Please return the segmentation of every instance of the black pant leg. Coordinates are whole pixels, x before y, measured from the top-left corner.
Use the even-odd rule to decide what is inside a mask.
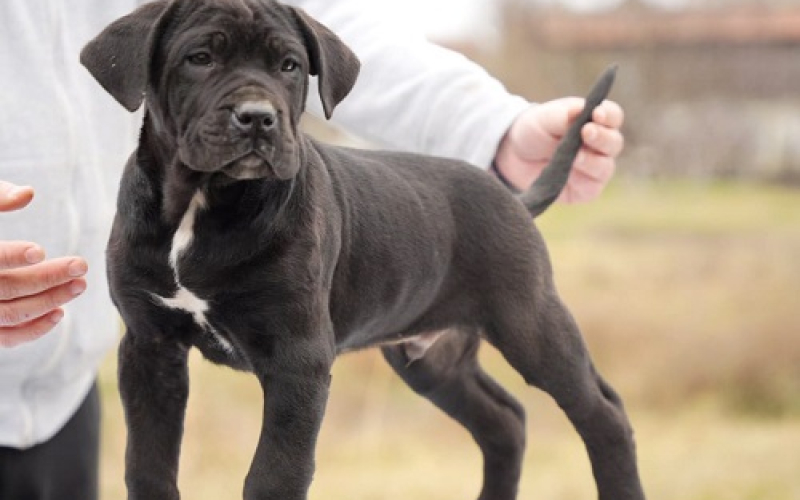
[[[0,447],[0,499],[7,500],[98,500],[98,481],[100,432],[100,399],[96,382],[79,409],[66,425],[52,438],[46,442],[25,450]]]

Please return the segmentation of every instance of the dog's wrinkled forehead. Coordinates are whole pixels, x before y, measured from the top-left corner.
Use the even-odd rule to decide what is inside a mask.
[[[165,26],[159,46],[162,50],[166,49],[176,57],[182,57],[188,51],[199,44],[209,46],[217,51],[235,53],[241,57],[250,57],[294,49],[300,56],[306,52],[305,42],[290,11],[279,3],[262,0],[207,0],[200,2],[183,2],[181,7]]]
[[[178,22],[187,22],[191,24],[205,24],[229,21],[236,23],[246,23],[275,22],[284,29],[290,26],[291,18],[285,5],[271,0],[172,0],[177,4],[178,12],[175,17],[180,18]]]

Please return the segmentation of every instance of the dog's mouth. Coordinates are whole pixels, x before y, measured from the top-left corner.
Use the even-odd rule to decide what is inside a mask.
[[[233,159],[223,164],[219,169],[220,172],[236,180],[247,180],[274,177],[279,177],[272,164],[272,159],[273,155],[267,153],[257,148],[251,148],[250,150],[236,155]]]
[[[263,138],[242,138],[235,141],[221,143],[215,142],[201,141],[197,144],[188,143],[183,147],[179,147],[179,158],[188,168],[201,172],[217,172],[236,180],[272,179],[281,180],[286,180],[294,176],[297,171],[298,165],[297,155],[292,141],[284,141],[289,144],[277,145]]]

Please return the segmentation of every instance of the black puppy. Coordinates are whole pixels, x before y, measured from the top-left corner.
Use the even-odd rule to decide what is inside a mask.
[[[301,11],[269,0],[158,0],[113,23],[82,51],[82,61],[104,88],[131,111],[145,102],[146,112],[139,146],[127,165],[120,187],[117,214],[107,252],[111,293],[128,329],[119,350],[120,386],[129,434],[126,456],[126,478],[130,500],[179,499],[176,481],[184,413],[188,393],[187,354],[195,346],[210,360],[256,374],[265,392],[262,433],[243,493],[247,500],[305,500],[314,469],[314,446],[327,399],[332,361],[339,352],[380,345],[389,363],[408,384],[467,428],[480,447],[485,459],[482,500],[508,500],[516,497],[524,445],[524,416],[521,406],[481,370],[475,357],[481,337],[495,346],[527,382],[553,395],[586,443],[601,500],[643,499],[637,471],[633,438],[620,399],[595,371],[575,323],[556,295],[545,245],[530,220],[558,196],[580,144],[579,129],[610,88],[612,73],[603,78],[547,171],[520,203],[494,177],[458,161],[408,154],[354,150],[320,144],[298,131],[309,75],[318,75],[321,98],[327,116],[349,92],[358,74],[359,62],[335,35]]]

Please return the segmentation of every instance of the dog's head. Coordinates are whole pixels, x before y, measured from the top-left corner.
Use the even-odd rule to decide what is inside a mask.
[[[320,96],[327,118],[353,87],[359,70],[359,61],[337,36],[302,11],[270,0],[157,0],[112,23],[83,49],[80,60],[105,89],[129,111],[137,110],[145,99],[149,118],[160,134],[166,134],[177,149],[178,160],[189,168],[202,172],[221,172],[235,179],[267,178],[285,180],[293,177],[300,168],[298,126],[307,95],[308,75],[318,75]]]

